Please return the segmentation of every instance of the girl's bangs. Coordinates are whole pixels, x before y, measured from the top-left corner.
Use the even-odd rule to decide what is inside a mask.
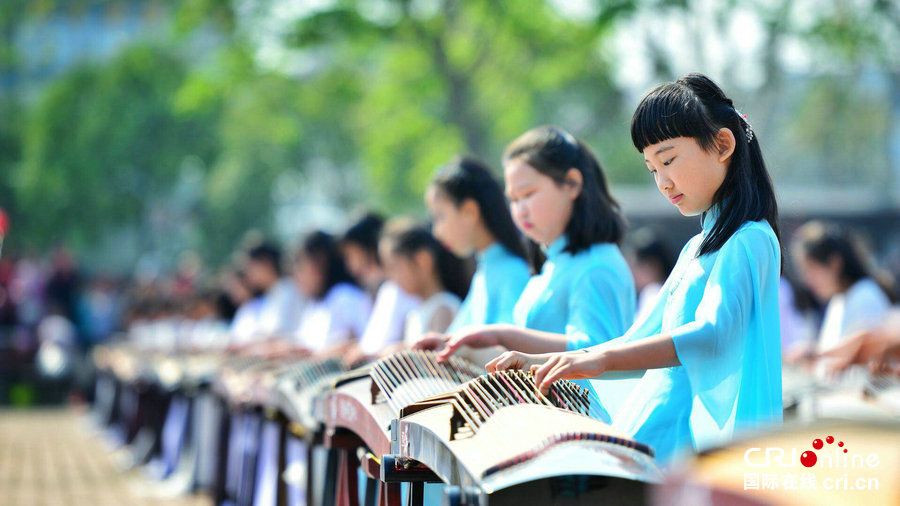
[[[701,101],[687,90],[673,84],[668,84],[654,90],[645,97],[638,106],[632,119],[631,130],[632,141],[636,149],[641,153],[648,146],[670,139],[680,137],[696,138],[701,146],[705,146],[712,130],[704,116]]]

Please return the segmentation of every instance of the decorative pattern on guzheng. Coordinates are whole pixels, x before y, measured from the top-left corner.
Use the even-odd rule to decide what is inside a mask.
[[[477,490],[485,496],[515,486],[563,476],[607,477],[626,482],[658,482],[662,475],[654,462],[652,448],[631,439],[597,418],[601,412],[596,396],[588,390],[568,381],[557,381],[544,396],[536,387],[531,372],[503,371],[483,375],[452,390],[404,407],[395,427],[393,453],[397,462],[414,462],[430,469],[447,484]]]
[[[453,388],[478,376],[484,371],[465,360],[455,357],[445,362],[438,362],[435,353],[429,351],[409,350],[400,352],[347,374],[337,382],[327,396],[325,402],[326,425],[332,433],[342,430],[355,434],[373,454],[379,456],[390,451],[390,422],[397,417],[402,407]]]

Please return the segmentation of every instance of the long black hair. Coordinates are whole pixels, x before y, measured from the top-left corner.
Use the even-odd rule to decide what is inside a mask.
[[[442,245],[432,234],[429,229],[420,225],[410,225],[391,230],[383,237],[389,241],[391,253],[411,259],[418,251],[428,251],[435,260],[435,268],[441,283],[445,289],[463,299],[467,294],[471,280],[472,274],[470,263],[456,256]]]
[[[659,86],[645,96],[636,109],[631,124],[631,134],[634,146],[640,153],[648,146],[673,138],[686,137],[695,139],[702,148],[710,152],[717,149],[716,136],[721,128],[729,128],[735,136],[735,148],[723,182],[712,198],[714,207],[727,200],[727,208],[723,208],[711,231],[703,240],[698,251],[698,256],[718,251],[744,222],[764,220],[768,221],[781,244],[777,205],[773,184],[765,165],[759,143],[749,124],[735,108],[732,100],[709,78],[700,74],[687,74],[676,81]]]
[[[379,214],[374,212],[368,212],[346,230],[340,241],[341,246],[352,244],[357,246],[370,256],[376,263],[380,265],[380,259],[378,253],[378,243],[385,221],[383,217]]]
[[[573,211],[565,230],[568,242],[565,251],[574,254],[597,243],[620,243],[625,233],[625,222],[618,204],[611,195],[601,164],[588,146],[564,130],[553,126],[540,126],[526,132],[508,145],[503,156],[504,165],[515,159],[520,159],[542,174],[548,176],[558,184],[564,184],[566,175],[570,169],[577,169],[582,175],[582,188],[573,205]]]
[[[325,297],[331,288],[340,283],[356,284],[356,282],[346,269],[343,258],[340,253],[338,243],[333,236],[323,231],[313,231],[303,241],[298,252],[319,265],[322,270],[324,277],[322,285],[313,298],[320,300]]]
[[[430,183],[453,203],[457,208],[470,199],[478,205],[480,216],[487,229],[495,239],[510,252],[526,260],[526,254],[523,240],[513,221],[501,186],[492,174],[490,168],[482,161],[473,157],[464,156],[455,158],[442,168]]]
[[[875,266],[870,254],[860,238],[850,230],[835,223],[813,221],[805,224],[797,231],[792,245],[795,252],[822,265],[826,265],[835,257],[841,261],[839,279],[844,291],[858,281],[867,277],[873,279],[892,302],[897,302],[896,292],[890,275],[884,273]]]

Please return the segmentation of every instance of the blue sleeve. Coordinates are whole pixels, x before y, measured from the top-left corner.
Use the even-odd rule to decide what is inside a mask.
[[[621,336],[634,316],[634,301],[623,300],[623,289],[615,272],[603,265],[598,265],[588,270],[575,280],[570,292],[568,307],[568,320],[566,325],[567,349],[574,350],[600,344]]]
[[[455,317],[446,330],[445,333],[452,333],[471,324],[472,316],[471,318],[472,311],[471,306],[473,303],[474,294],[472,292],[470,286],[470,291],[467,296],[463,301]]]
[[[518,261],[505,273],[503,277],[495,281],[500,288],[495,301],[488,301],[489,304],[496,305],[490,313],[494,320],[490,323],[513,323],[514,320],[513,315],[514,308],[519,298],[529,281],[531,274],[527,264]]]
[[[721,427],[732,417],[741,384],[748,338],[762,340],[765,336],[747,335],[754,312],[759,310],[762,293],[771,282],[771,276],[779,276],[780,249],[773,233],[759,227],[746,226],[733,235],[718,251],[693,321],[674,329],[671,333],[677,355],[688,376],[693,396],[699,399],[711,418]]]

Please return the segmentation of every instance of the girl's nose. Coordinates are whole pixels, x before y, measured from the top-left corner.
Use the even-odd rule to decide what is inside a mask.
[[[513,215],[516,217],[517,221],[521,222],[528,218],[528,213],[527,206],[522,202],[518,202],[513,204]]]
[[[669,190],[673,187],[671,179],[657,172],[656,177],[656,183],[659,190],[665,192]]]

